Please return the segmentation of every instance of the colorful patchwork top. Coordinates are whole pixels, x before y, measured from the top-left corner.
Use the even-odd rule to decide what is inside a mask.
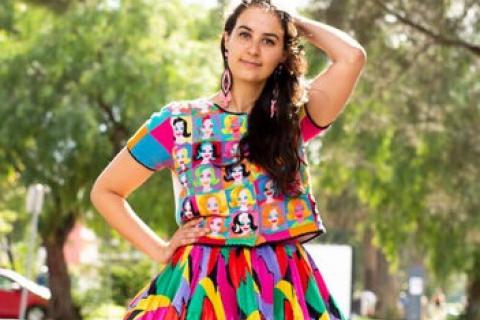
[[[315,200],[310,188],[310,179],[303,145],[326,128],[316,126],[304,110],[300,116],[300,123],[302,139],[300,154],[305,161],[301,166],[298,178],[303,190],[301,194],[293,197],[279,193],[266,171],[245,159],[239,162],[239,141],[247,130],[248,113],[229,112],[209,100],[200,99],[192,101],[176,102],[166,105],[147,120],[128,141],[127,148],[132,156],[141,164],[152,171],[168,167],[172,173],[176,203],[176,220],[179,225],[195,217],[202,217],[202,225],[209,224],[210,233],[198,239],[198,243],[217,245],[255,246],[270,242],[285,240],[297,237],[303,242],[325,232]]]

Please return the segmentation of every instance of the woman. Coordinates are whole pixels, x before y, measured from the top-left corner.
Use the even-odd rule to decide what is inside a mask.
[[[159,263],[166,264],[165,269],[131,301],[125,319],[345,319],[330,295],[319,271],[301,243],[325,232],[315,202],[310,199],[301,210],[312,218],[299,225],[288,219],[288,202],[295,198],[314,199],[304,171],[307,165],[302,145],[328,127],[340,112],[350,95],[365,63],[365,53],[360,45],[344,33],[327,25],[280,11],[266,0],[242,1],[227,19],[221,43],[225,69],[222,78],[222,91],[209,98],[169,104],[153,115],[134,135],[98,178],[91,192],[92,202],[109,223],[137,247]],[[208,164],[224,170],[229,165],[241,162],[251,174],[243,179],[243,186],[252,193],[255,204],[243,217],[236,207],[231,206],[233,190],[239,185],[223,182],[213,191],[223,210],[202,210],[206,199],[212,198],[198,190],[190,198],[195,211],[199,208],[200,216],[187,221],[179,219],[181,209],[176,213],[180,226],[169,241],[162,240],[140,220],[126,201],[127,196],[141,185],[157,170],[164,168],[172,169],[178,205],[188,194],[177,179],[203,163],[206,145],[218,156],[208,157]],[[192,141],[176,141],[172,126],[176,118],[188,119],[187,124],[199,123],[198,118],[208,115],[220,134],[217,141],[207,143],[199,138]],[[316,77],[307,88],[300,82],[305,70],[305,62],[297,40],[300,35],[326,52],[332,62],[325,71]],[[288,227],[272,231],[271,226],[262,224],[262,213],[268,205],[262,194],[254,192],[266,178],[274,182],[279,219]],[[223,234],[210,230],[206,221],[215,217],[224,228]],[[179,163],[174,150],[196,150]],[[239,143],[238,155],[227,157],[226,146]],[[239,226],[256,226],[239,233]],[[198,128],[187,128],[187,132],[197,132]]]

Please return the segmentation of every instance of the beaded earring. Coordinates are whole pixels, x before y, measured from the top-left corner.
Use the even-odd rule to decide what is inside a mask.
[[[231,71],[228,66],[227,59],[228,55],[228,51],[225,51],[225,68],[222,75],[221,84],[221,89],[223,96],[223,106],[224,108],[228,108],[229,104],[232,99],[231,89],[232,87],[232,76]]]
[[[277,111],[277,105],[279,94],[279,79],[283,70],[283,65],[281,64],[275,69],[274,74],[274,89],[273,89],[271,102],[270,109],[270,118],[274,117]]]

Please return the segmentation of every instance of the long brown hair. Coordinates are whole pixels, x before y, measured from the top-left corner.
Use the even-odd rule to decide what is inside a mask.
[[[296,194],[300,191],[296,183],[296,176],[299,171],[302,160],[298,153],[301,140],[298,113],[300,104],[304,94],[304,89],[300,82],[301,77],[306,71],[306,62],[303,51],[298,42],[298,35],[290,14],[277,8],[267,0],[245,0],[236,7],[226,20],[224,30],[230,36],[238,18],[248,7],[255,6],[264,8],[278,17],[284,32],[284,49],[288,57],[281,67],[276,69],[267,80],[264,88],[249,115],[248,122],[248,132],[240,142],[240,159],[246,158],[264,168],[274,181],[277,186],[283,193]],[[270,108],[274,86],[278,85],[277,111],[274,117],[270,118]],[[222,37],[221,48],[225,68],[228,68],[224,37]]]

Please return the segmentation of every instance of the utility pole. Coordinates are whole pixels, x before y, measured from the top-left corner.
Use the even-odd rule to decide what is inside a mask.
[[[32,215],[31,232],[29,233],[28,250],[26,261],[25,272],[25,277],[30,280],[31,277],[35,243],[38,227],[38,218],[41,212],[43,205],[44,195],[48,188],[41,184],[35,184],[30,186],[27,191],[26,206],[26,211]],[[19,320],[25,320],[26,307],[28,290],[24,287],[22,289],[19,310]]]

